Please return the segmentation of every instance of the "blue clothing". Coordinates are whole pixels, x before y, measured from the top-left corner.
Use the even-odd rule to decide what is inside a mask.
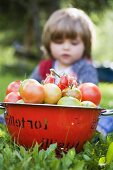
[[[73,71],[77,76],[77,78],[78,82],[82,83],[86,82],[90,82],[96,84],[98,84],[99,80],[98,81],[98,76],[96,68],[86,59],[81,59],[77,61],[72,65],[72,69]],[[43,80],[39,72],[39,67],[37,66],[33,71],[31,75],[30,74],[30,78],[36,79],[37,81],[41,82]],[[52,67],[53,69],[54,67],[54,61]]]
[[[113,116],[100,116],[100,118],[98,122],[97,129],[97,131],[101,133],[102,133],[105,137],[108,133],[113,132]]]
[[[1,114],[0,117],[0,122],[1,124],[5,124],[4,114]]]

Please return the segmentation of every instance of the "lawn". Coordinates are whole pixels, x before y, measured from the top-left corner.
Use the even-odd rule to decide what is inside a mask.
[[[102,93],[102,99],[100,105],[102,107],[108,109],[113,109],[113,84],[111,83],[100,83],[99,86]]]

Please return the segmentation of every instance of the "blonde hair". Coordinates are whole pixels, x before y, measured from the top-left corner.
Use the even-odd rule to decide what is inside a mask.
[[[85,14],[82,10],[74,8],[67,8],[65,9],[61,9],[54,12],[50,17],[46,23],[43,31],[42,38],[42,42],[49,56],[51,56],[50,46],[50,42],[52,41],[54,42],[60,39],[68,38],[71,39],[76,39],[79,35],[83,42],[84,43],[85,49],[83,56],[85,58],[91,58],[91,52],[92,42],[94,34],[93,24],[89,17]]]

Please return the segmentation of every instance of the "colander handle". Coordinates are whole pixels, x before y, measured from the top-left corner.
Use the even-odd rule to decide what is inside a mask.
[[[106,110],[102,110],[101,113],[102,116],[108,116],[113,115],[113,110],[112,109],[108,109]]]
[[[4,108],[3,103],[0,102],[0,109],[5,109],[5,106]]]

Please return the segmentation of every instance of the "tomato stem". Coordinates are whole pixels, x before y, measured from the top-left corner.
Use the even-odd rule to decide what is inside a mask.
[[[51,67],[50,72],[56,75],[60,78],[61,76],[52,68]]]

